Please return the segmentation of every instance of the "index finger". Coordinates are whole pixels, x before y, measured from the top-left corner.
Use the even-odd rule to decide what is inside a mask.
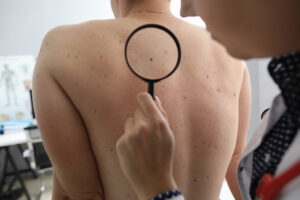
[[[153,100],[153,98],[147,93],[143,92],[138,94],[138,102],[144,115],[151,118],[154,117],[160,117],[161,115],[161,114],[156,104]]]

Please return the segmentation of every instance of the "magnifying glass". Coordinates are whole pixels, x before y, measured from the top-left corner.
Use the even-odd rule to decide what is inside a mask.
[[[178,40],[174,34],[167,28],[161,25],[155,24],[145,24],[135,29],[129,36],[126,42],[125,47],[125,56],[126,62],[130,70],[139,78],[148,83],[148,91],[150,95],[154,98],[154,84],[162,80],[167,78],[173,74],[177,69],[180,63],[181,59],[181,49],[180,44]]]

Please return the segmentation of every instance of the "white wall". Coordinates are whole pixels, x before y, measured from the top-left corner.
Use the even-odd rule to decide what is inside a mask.
[[[272,100],[276,95],[280,93],[279,89],[270,76],[268,72],[267,66],[270,61],[270,59],[262,59],[258,61],[259,73],[259,80],[260,84],[259,93],[260,111],[262,112],[267,108],[271,107],[272,101]]]
[[[260,121],[260,113],[259,90],[259,69],[257,65],[258,60],[249,60],[245,63],[247,63],[248,69],[250,75],[252,92],[252,99],[251,112],[250,125],[248,131],[247,138],[248,142],[251,136],[254,132]]]
[[[250,74],[252,90],[252,100],[251,119],[250,126],[247,139],[249,140],[251,136],[254,132],[260,122],[261,113],[266,109],[271,107],[273,98],[279,94],[279,90],[276,84],[274,83],[269,74],[267,68],[270,58],[266,59],[256,59],[247,61],[248,69]]]
[[[0,0],[0,55],[19,55],[28,54],[36,56],[39,50],[44,35],[52,28],[59,25],[77,23],[92,19],[103,19],[112,18],[113,14],[110,8],[109,0],[90,0],[86,1],[78,0],[62,0],[58,1],[54,0]]]

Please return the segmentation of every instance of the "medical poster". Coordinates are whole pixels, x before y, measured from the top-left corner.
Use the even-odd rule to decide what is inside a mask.
[[[1,57],[0,55],[0,123],[4,121],[11,120],[28,120],[32,119],[31,112],[31,107],[29,90],[30,90],[32,83],[32,79],[33,71],[35,64],[35,58],[32,56],[9,56]]]

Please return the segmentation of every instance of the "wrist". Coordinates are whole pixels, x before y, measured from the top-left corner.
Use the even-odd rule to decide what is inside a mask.
[[[184,200],[184,198],[180,190],[176,189],[177,190],[171,190],[160,194],[150,199],[151,200]]]
[[[178,189],[178,188],[174,179],[172,178],[159,178],[161,179],[151,181],[149,180],[146,185],[142,186],[140,185],[136,187],[137,196],[139,197],[139,200],[147,200],[159,194],[163,193],[167,191]]]

